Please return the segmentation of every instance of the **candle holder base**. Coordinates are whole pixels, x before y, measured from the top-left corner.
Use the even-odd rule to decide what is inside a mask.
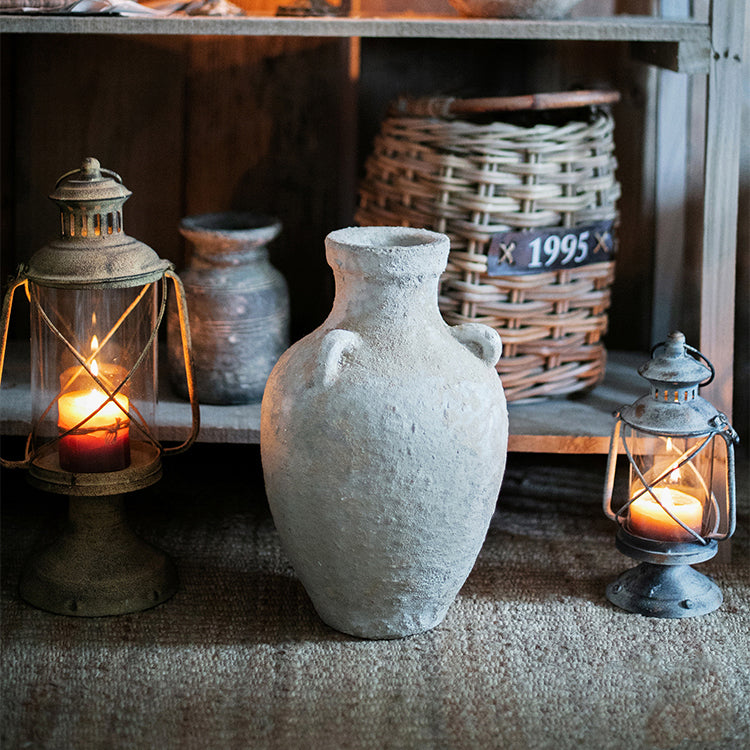
[[[721,605],[723,598],[720,588],[707,576],[697,571],[688,565],[670,565],[642,562],[637,566],[626,571],[615,581],[607,586],[606,595],[610,602],[625,610],[651,617],[666,618],[683,618],[700,616],[714,611]]]
[[[59,538],[32,558],[23,572],[20,581],[20,595],[29,604],[52,613],[83,617],[92,617],[132,613],[153,607],[169,599],[177,590],[177,574],[174,564],[164,553],[137,537],[125,522],[121,494],[101,497],[73,496],[69,498],[69,523]]]

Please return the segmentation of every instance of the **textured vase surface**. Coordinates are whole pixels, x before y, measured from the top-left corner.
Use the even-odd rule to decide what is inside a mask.
[[[505,469],[508,426],[504,393],[494,367],[502,347],[495,330],[477,323],[448,327],[437,309],[438,281],[447,261],[449,241],[445,235],[425,230],[391,227],[355,227],[332,232],[326,239],[326,255],[335,275],[336,293],[332,309],[324,324],[284,352],[268,380],[261,410],[261,452],[267,496],[282,545],[321,618],[335,629],[364,638],[395,638],[426,631],[440,623],[471,570],[485,538]]]
[[[281,232],[281,223],[272,218],[247,212],[225,212],[187,217],[180,222],[180,231],[190,242],[193,250],[185,270],[180,273],[187,299],[193,347],[195,384],[198,401],[207,404],[240,404],[260,401],[268,376],[279,357],[289,345],[289,305],[287,285],[281,273],[269,263],[268,244]],[[177,393],[187,398],[180,334],[176,310],[171,309],[168,321],[169,380]]]

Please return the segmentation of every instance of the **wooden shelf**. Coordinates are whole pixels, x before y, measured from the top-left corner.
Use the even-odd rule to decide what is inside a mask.
[[[646,62],[688,73],[707,72],[711,55],[710,26],[693,20],[670,20],[646,16],[625,16],[547,20],[478,19],[449,16],[407,14],[384,16],[310,17],[291,17],[257,14],[238,17],[152,16],[126,17],[102,15],[28,13],[16,15],[0,14],[0,33],[209,35],[327,37],[349,38],[354,37],[525,40],[623,41],[634,43],[634,55]]]
[[[688,20],[671,21],[647,16],[624,16],[546,21],[537,21],[406,15],[382,17],[287,17],[261,14],[236,17],[154,16],[126,17],[101,15],[27,13],[18,15],[0,14],[0,31],[4,33],[59,33],[281,36],[365,37],[580,40],[709,43],[711,29],[705,24]]]
[[[584,396],[567,399],[552,399],[530,404],[511,404],[509,409],[510,423],[509,451],[517,452],[576,453],[607,453],[613,421],[613,412],[624,404],[631,403],[646,391],[646,385],[636,370],[647,358],[643,353],[612,352],[610,356],[604,382]],[[28,348],[17,343],[9,348],[0,393],[0,434],[22,436],[29,434],[31,409]],[[241,406],[201,405],[201,428],[198,442],[253,444],[260,442],[260,403]],[[163,377],[156,419],[160,440],[180,442],[189,434],[191,415],[187,402],[173,395]]]

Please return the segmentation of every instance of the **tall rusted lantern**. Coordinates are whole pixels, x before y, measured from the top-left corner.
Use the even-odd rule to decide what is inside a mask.
[[[709,578],[689,566],[709,560],[716,554],[718,542],[729,538],[734,533],[736,514],[734,468],[734,443],[739,439],[725,416],[699,395],[699,387],[713,380],[713,366],[698,351],[686,344],[684,334],[675,331],[652,351],[652,359],[638,370],[650,382],[652,391],[618,413],[612,436],[603,505],[605,514],[619,525],[616,541],[617,549],[641,563],[623,574],[606,589],[609,600],[627,610],[655,617],[676,618],[702,615],[717,609],[723,600],[719,587]],[[621,450],[627,458],[629,468],[627,486],[618,492],[616,486],[616,461]]]
[[[82,616],[108,615],[141,610],[166,600],[176,591],[177,579],[173,564],[165,555],[136,537],[126,524],[122,515],[123,493],[147,487],[161,478],[161,455],[185,450],[197,437],[200,417],[193,387],[190,335],[182,285],[169,262],[158,257],[154,250],[123,232],[123,204],[131,194],[116,173],[102,168],[96,159],[86,158],[81,167],[60,177],[50,197],[60,208],[60,236],[37,252],[7,291],[3,311],[3,335],[0,363],[1,374],[14,292],[23,286],[31,305],[31,428],[23,461],[2,460],[5,467],[28,469],[30,482],[41,489],[69,496],[69,524],[60,539],[32,559],[21,576],[20,596],[37,607],[57,613]],[[164,449],[158,441],[154,426],[157,394],[157,333],[166,305],[168,281],[173,283],[180,313],[185,369],[192,409],[192,431],[184,444]]]

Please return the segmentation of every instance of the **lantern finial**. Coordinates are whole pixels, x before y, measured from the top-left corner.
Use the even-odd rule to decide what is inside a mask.
[[[101,175],[100,166],[100,162],[96,159],[92,157],[87,157],[82,161],[81,171],[82,175],[87,178],[92,177],[97,180]]]
[[[676,331],[669,334],[667,341],[657,344],[652,350],[652,358],[639,368],[639,374],[652,383],[652,396],[668,401],[680,401],[691,400],[697,396],[699,386],[708,384],[713,378],[713,368],[701,353],[686,344],[684,333]]]

